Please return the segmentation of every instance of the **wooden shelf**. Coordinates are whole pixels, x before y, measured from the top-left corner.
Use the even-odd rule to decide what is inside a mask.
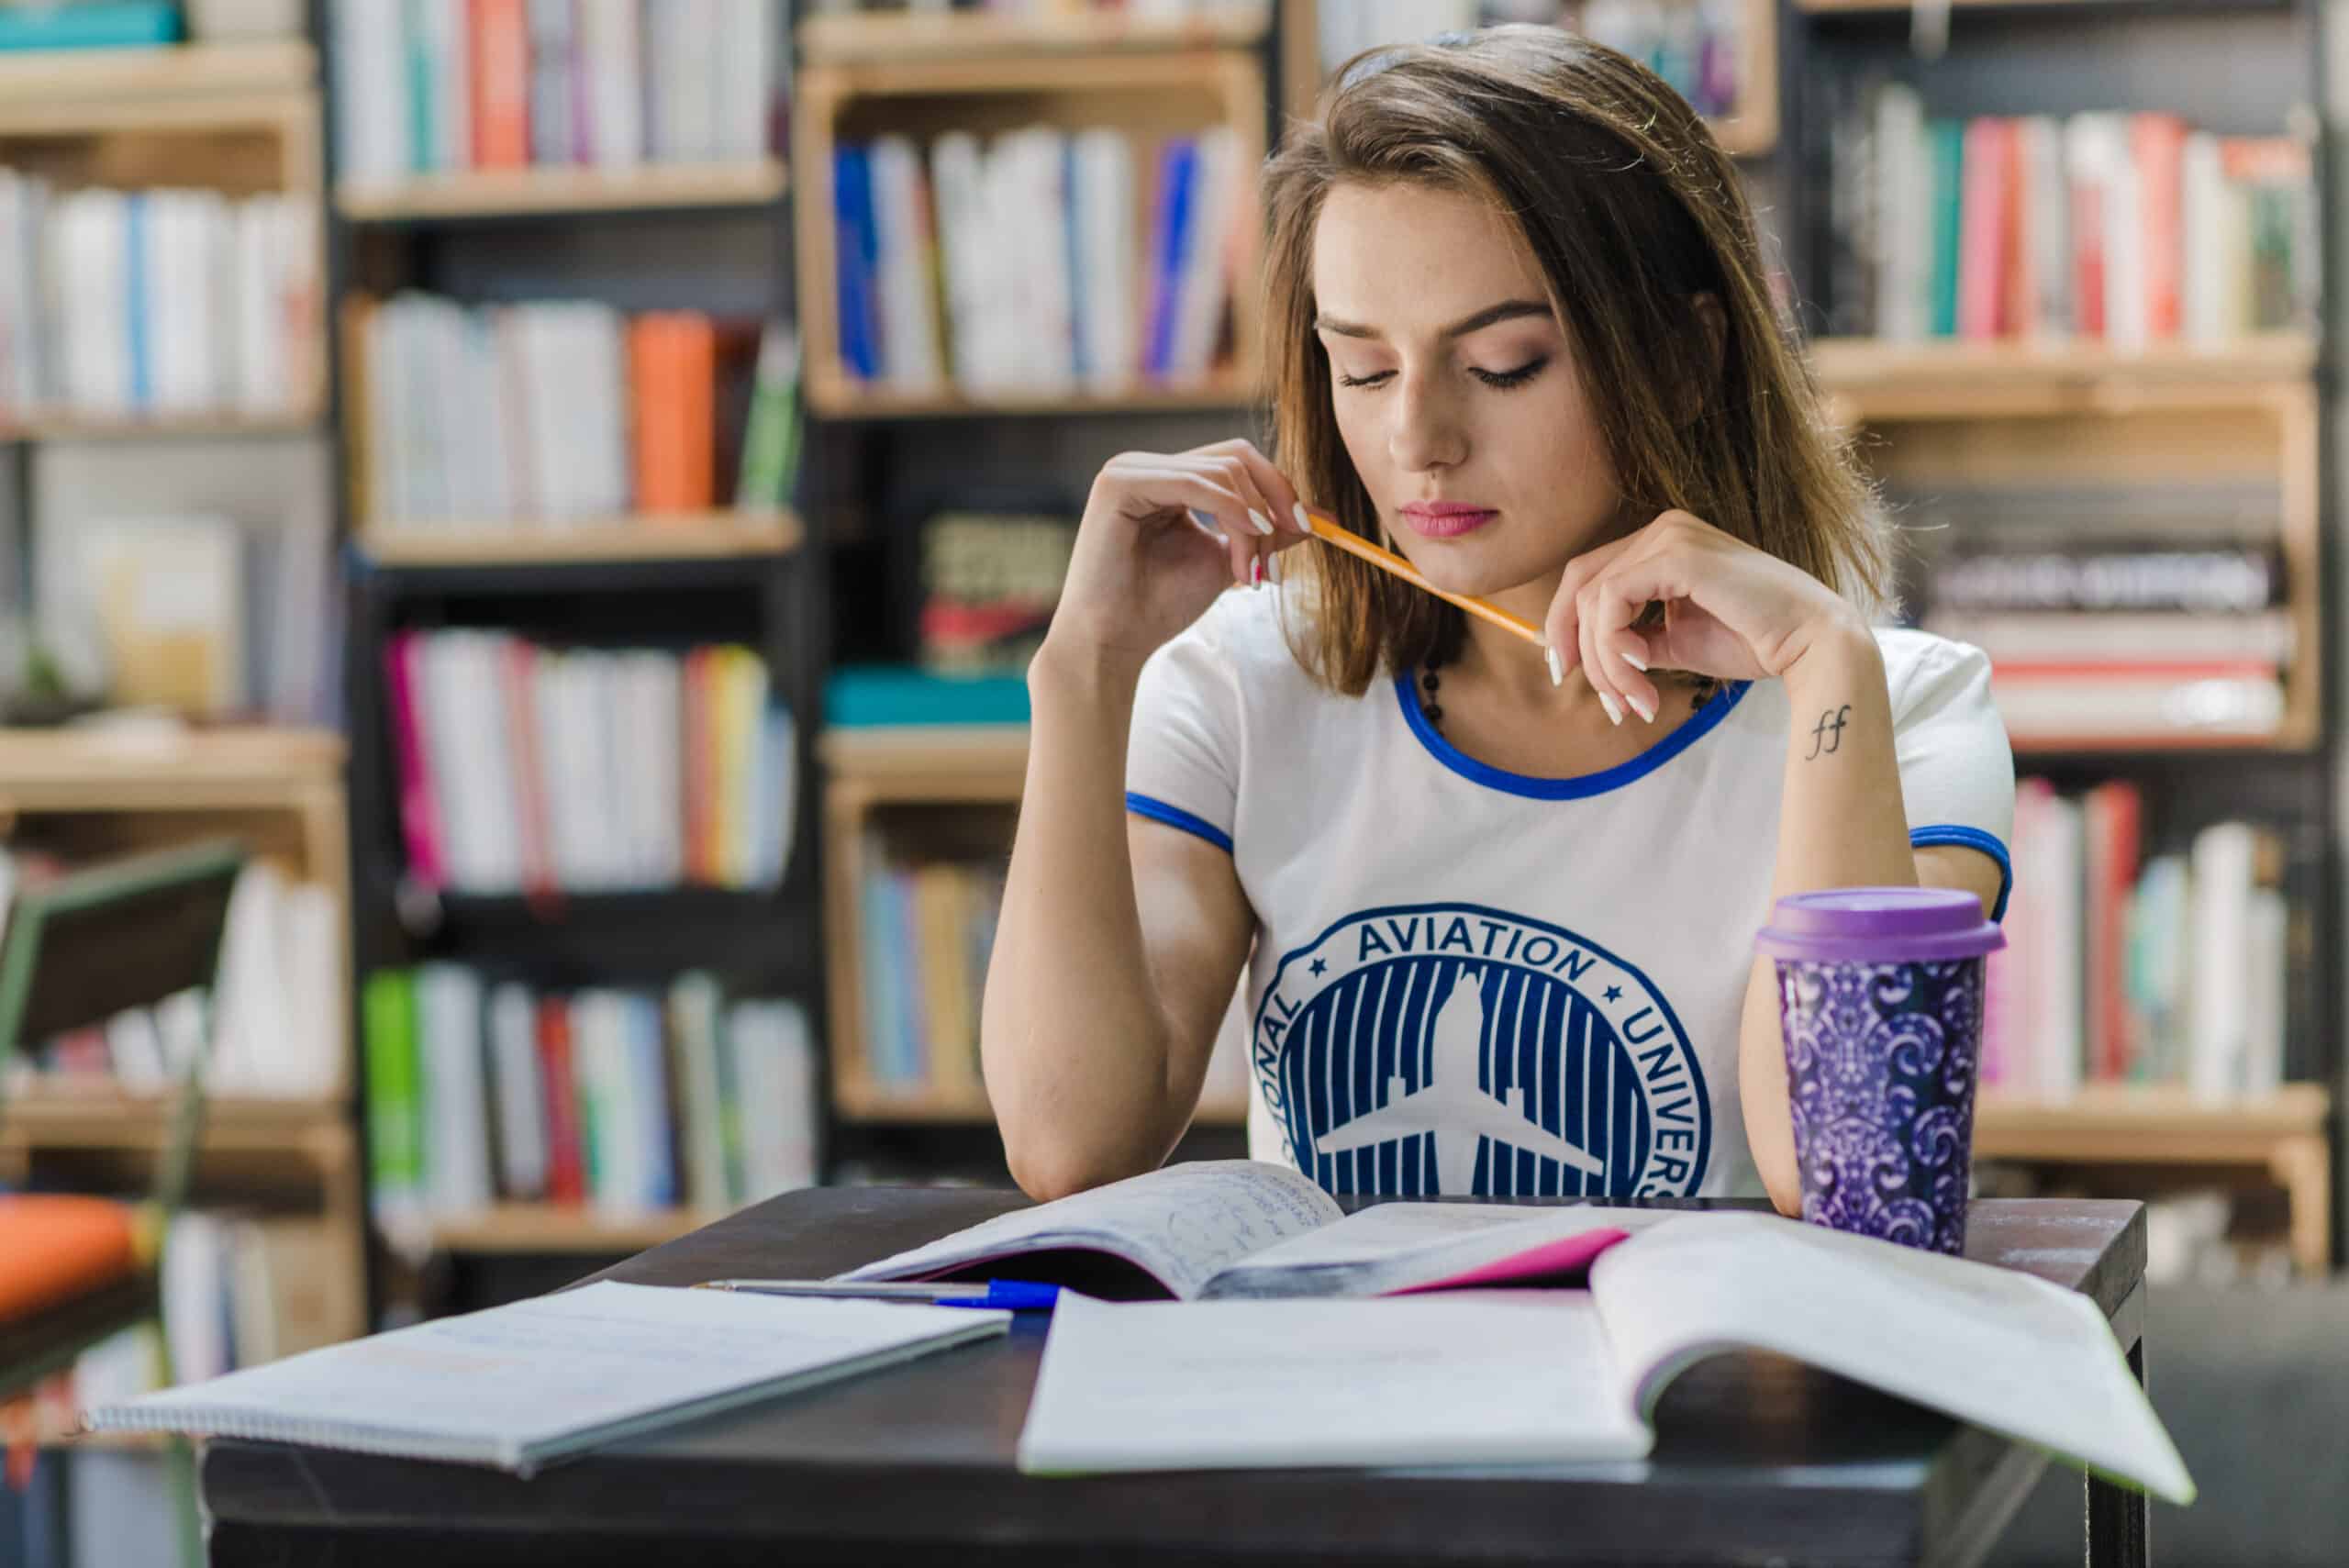
[[[253,727],[184,729],[95,726],[46,729],[0,728],[0,809],[90,812],[151,809],[221,809],[288,805],[320,786],[339,786],[345,752],[343,738],[331,731]]]
[[[996,1117],[983,1094],[961,1094],[927,1085],[886,1087],[861,1076],[842,1075],[835,1081],[832,1105],[842,1120],[872,1124],[992,1125]],[[1194,1121],[1199,1126],[1243,1126],[1247,1117],[1246,1102],[1201,1104]]]
[[[551,565],[762,556],[784,553],[799,547],[804,536],[800,521],[789,513],[773,517],[721,511],[699,514],[636,517],[533,528],[453,523],[404,524],[362,530],[358,544],[373,564],[389,567],[427,568],[490,565]]]
[[[336,191],[336,206],[351,221],[382,223],[578,213],[757,206],[778,201],[787,188],[786,166],[778,159],[700,165],[649,163],[620,170],[550,167],[419,175],[394,182],[343,182]]]
[[[0,133],[70,133],[82,128],[113,128],[126,111],[176,102],[209,100],[229,107],[247,99],[272,103],[313,90],[317,75],[316,53],[305,39],[277,39],[239,43],[195,44],[156,48],[48,50],[0,55]]]
[[[467,1216],[433,1218],[424,1229],[433,1250],[478,1254],[632,1253],[670,1241],[721,1217],[718,1214],[685,1209],[660,1210],[628,1216],[610,1215],[590,1207],[511,1201]]]
[[[2207,753],[2300,755],[2310,751],[2318,741],[2314,734],[2288,729],[2261,734],[2171,732],[2157,734],[2103,736],[2011,736],[2011,750],[2017,758],[2037,757],[2203,755]]]
[[[2304,388],[2317,365],[2317,345],[2304,335],[2276,332],[2210,349],[2173,341],[2127,354],[2100,342],[1943,341],[1902,344],[1865,339],[1822,339],[1812,343],[1809,353],[1822,389],[1843,421],[2036,415],[2045,413],[2116,414],[2154,407],[2243,406]]]
[[[114,417],[64,413],[13,419],[0,414],[0,442],[50,441],[110,441],[152,439],[217,439],[316,435],[321,430],[321,413],[315,408],[264,415],[228,413]]]
[[[2289,1197],[2292,1253],[2303,1275],[2321,1279],[2331,1264],[2331,1155],[2327,1127],[2331,1097],[2321,1084],[2296,1082],[2261,1097],[2205,1100],[2173,1085],[2093,1085],[2065,1101],[2050,1103],[1986,1091],[1977,1105],[1973,1151],[1978,1161],[2139,1166],[2221,1167],[2264,1170]]]
[[[1115,11],[1086,11],[1022,17],[974,12],[897,13],[841,13],[809,17],[797,29],[796,47],[806,64],[835,65],[918,60],[1112,52],[1150,52],[1198,48],[1254,48],[1262,42],[1269,29],[1269,11],[1261,5],[1169,21],[1128,17]]]
[[[0,1097],[0,1150],[159,1150],[166,1144],[178,1106],[175,1095],[133,1092],[110,1085],[72,1086],[46,1084]],[[339,1098],[206,1095],[201,1147],[211,1151],[299,1150],[339,1162],[350,1152],[351,1133],[350,1105]]]
[[[1010,803],[1018,801],[1024,783],[1029,732],[1026,725],[848,727],[825,730],[818,741],[819,755],[833,783],[852,786],[863,803]]]
[[[812,367],[808,384],[810,406],[824,417],[847,419],[886,419],[1004,416],[1058,416],[1243,408],[1254,405],[1262,395],[1255,383],[1242,375],[1228,374],[1186,386],[1140,386],[1120,395],[1008,395],[974,399],[953,393],[911,395],[866,385],[839,373]]]
[[[1829,16],[1906,13],[1912,9],[1917,0],[1795,0],[1795,8],[1800,13]],[[2090,9],[2105,6],[2132,6],[2143,10],[2149,0],[1943,0],[1954,9],[2032,9],[2062,6],[2076,9]],[[2286,7],[2290,0],[2248,0],[2251,5],[2267,4],[2277,9]],[[2242,8],[2247,0],[2219,0],[2219,8]]]

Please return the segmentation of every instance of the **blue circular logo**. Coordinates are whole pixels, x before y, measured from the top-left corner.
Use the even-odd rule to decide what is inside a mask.
[[[1420,1195],[1673,1196],[1691,1195],[1704,1177],[1710,1148],[1710,1110],[1701,1069],[1675,1013],[1641,972],[1564,929],[1477,906],[1448,904],[1382,908],[1351,915],[1281,962],[1252,1021],[1251,1058],[1290,1160],[1329,1191]]]

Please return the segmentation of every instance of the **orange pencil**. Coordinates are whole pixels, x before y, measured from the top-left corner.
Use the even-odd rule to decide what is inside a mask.
[[[1403,558],[1349,531],[1326,516],[1308,509],[1306,516],[1316,538],[1354,555],[1538,647],[1546,649],[1546,640],[1540,629],[1520,617],[1484,600],[1446,591],[1433,584]]]

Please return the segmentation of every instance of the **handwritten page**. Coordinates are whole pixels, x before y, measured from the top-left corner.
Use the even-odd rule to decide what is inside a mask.
[[[1466,1292],[1397,1299],[1110,1304],[1064,1294],[1055,1314],[1017,1457],[1023,1473],[1057,1473],[1333,1465],[1515,1464],[1643,1457],[1653,1439],[1646,1426],[1620,1402],[1594,1305],[1586,1292]]]
[[[1210,1277],[1231,1262],[1287,1239],[1338,1221],[1343,1211],[1317,1184],[1292,1169],[1264,1162],[1239,1160],[1179,1164],[995,1218],[841,1275],[846,1280],[930,1278],[979,1262],[1058,1250],[1087,1250],[1109,1253],[1147,1272],[1178,1299],[1195,1298]]]
[[[1009,1313],[870,1302],[795,1298],[604,1283],[335,1345],[195,1385],[83,1412],[90,1429],[144,1429],[266,1440],[495,1465],[526,1473],[551,1456],[1006,1330]]]
[[[1625,1380],[1623,1397],[1644,1413],[1676,1372],[1716,1351],[1745,1346],[1780,1352],[2143,1485],[2155,1495],[2183,1506],[2196,1488],[2098,1307],[2084,1296],[2026,1274],[1761,1215],[1707,1215],[1676,1218],[1607,1253],[1592,1269],[1592,1285]]]

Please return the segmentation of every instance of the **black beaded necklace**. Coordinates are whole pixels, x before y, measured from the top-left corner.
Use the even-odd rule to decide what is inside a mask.
[[[1439,659],[1431,655],[1419,673],[1421,711],[1431,729],[1439,735],[1442,734],[1442,711],[1439,699],[1440,684]],[[1717,689],[1718,682],[1701,677],[1695,682],[1690,696],[1691,712],[1701,709]]]

